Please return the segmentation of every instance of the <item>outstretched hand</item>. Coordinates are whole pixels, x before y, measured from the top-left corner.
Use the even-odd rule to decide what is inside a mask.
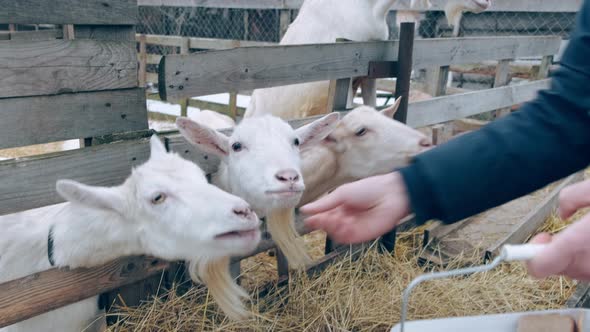
[[[341,243],[359,243],[375,239],[391,230],[405,217],[409,214],[409,200],[403,180],[399,173],[395,172],[384,175],[370,177],[341,186],[331,193],[318,200],[300,208],[300,212],[307,216],[305,223],[310,229],[322,229],[335,241]]]
[[[544,233],[538,235],[531,240],[531,243],[547,244],[547,248],[540,252],[538,256],[527,264],[528,270],[531,275],[538,278],[542,278],[554,275],[564,275],[582,281],[590,281],[590,213],[584,216],[578,221],[561,232],[554,236]],[[579,209],[590,206],[590,180],[587,180],[564,188],[560,194],[559,203],[559,214],[561,218],[565,219],[570,217]]]

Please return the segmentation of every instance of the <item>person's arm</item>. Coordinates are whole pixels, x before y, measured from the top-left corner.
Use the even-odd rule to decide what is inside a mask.
[[[476,131],[462,136],[418,156],[411,165],[400,170],[410,198],[411,209],[421,223],[434,218],[447,223],[455,222],[529,193],[587,166],[590,162],[590,0],[584,2],[577,19],[577,25],[561,61],[561,66],[552,77],[550,89],[541,91],[536,99],[523,105],[519,110]]]

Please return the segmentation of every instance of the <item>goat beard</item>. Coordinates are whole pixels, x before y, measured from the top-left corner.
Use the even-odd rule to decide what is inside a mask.
[[[198,282],[202,281],[208,288],[212,296],[221,310],[231,319],[237,321],[245,319],[250,316],[249,312],[245,309],[242,299],[249,299],[248,293],[235,282],[232,277],[229,269],[230,261],[229,257],[222,258],[204,262],[202,261],[191,261],[189,268],[190,275],[193,281]]]
[[[285,256],[290,266],[296,269],[303,268],[311,263],[311,259],[307,253],[304,245],[295,227],[294,209],[277,209],[269,213],[266,217],[268,229],[274,241]]]

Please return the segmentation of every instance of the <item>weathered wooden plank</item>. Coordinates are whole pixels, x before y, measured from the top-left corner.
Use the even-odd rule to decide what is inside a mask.
[[[21,41],[15,40],[0,42],[0,98],[9,97],[55,94],[69,92],[90,91],[112,89],[129,88],[137,86],[137,63],[135,42],[102,41],[83,39],[75,40]]]
[[[62,38],[63,34],[62,30],[54,29],[49,30],[27,31],[20,31],[10,32],[8,39],[13,40],[38,41],[45,40],[51,40],[55,39]]]
[[[215,39],[211,38],[196,38],[192,37],[189,38],[190,48],[197,49],[228,49],[240,47],[268,46],[274,46],[278,45],[277,43],[243,40]]]
[[[138,0],[139,6],[161,6],[184,7],[234,8],[261,9],[299,9],[304,0]],[[488,10],[492,12],[497,11],[547,12],[576,12],[581,8],[582,0],[567,0],[557,2],[553,0],[530,0],[524,1],[502,0],[494,0],[494,5]],[[429,8],[419,6],[414,10],[423,11],[439,11],[443,10],[444,2],[440,0],[432,0],[433,7]],[[393,4],[391,10],[409,10],[409,1],[398,1]]]
[[[533,210],[524,218],[518,224],[508,235],[497,242],[487,249],[486,256],[489,257],[498,254],[504,244],[515,244],[522,243],[536,230],[543,224],[552,211],[556,208],[560,192],[565,187],[583,179],[583,171],[582,171],[569,176],[553,189],[549,195]]]
[[[143,130],[148,128],[147,115],[145,104],[145,95],[142,89],[119,90],[35,97],[13,98],[0,99],[0,149],[87,137],[98,136],[119,132]]]
[[[499,61],[497,66],[494,81],[494,88],[498,87],[505,86],[509,84],[511,79],[510,72],[510,59],[505,59]],[[496,118],[506,115],[510,112],[510,107],[506,108],[500,109],[493,111],[493,117]]]
[[[160,95],[162,99],[204,95],[233,91],[246,90],[314,81],[330,80],[368,75],[369,63],[375,61],[397,61],[398,40],[385,42],[352,42],[328,44],[254,47],[204,52],[188,55],[172,55],[163,57],[159,67]],[[413,69],[437,66],[478,62],[484,60],[492,60],[554,54],[559,50],[560,38],[556,36],[527,37],[488,37],[425,39],[415,41],[414,46]]]
[[[146,44],[152,44],[165,46],[169,46],[180,47],[183,40],[188,37],[159,35],[145,34]],[[136,33],[136,41],[140,41],[140,35]]]
[[[570,308],[587,308],[590,303],[590,283],[586,282],[582,282],[577,285],[574,292],[571,297],[567,301],[565,307]]]
[[[109,25],[134,25],[137,21],[137,2],[134,0],[87,0],[83,1],[73,0],[56,0],[52,1],[36,0],[0,0],[0,22],[22,24],[33,24],[37,23],[50,24],[86,24]]]
[[[131,168],[146,161],[149,156],[149,149],[148,138],[136,141],[115,143],[90,147],[82,149],[62,152],[55,155],[44,155],[40,157],[4,161],[0,162],[0,215],[63,202],[62,198],[56,193],[55,184],[57,180],[67,178],[91,185],[99,185],[108,186],[122,183],[131,172]]]
[[[416,40],[415,45],[413,63],[413,68],[416,69],[428,68],[430,66],[447,66],[455,64],[464,64],[481,62],[483,60],[491,60],[512,59],[535,56],[556,54],[559,50],[561,38],[556,36],[539,36],[535,37],[527,36],[509,37],[475,37],[453,38],[440,38]]]
[[[122,285],[130,284],[160,272],[169,266],[167,262],[153,258],[145,257],[134,257],[120,259],[92,269],[84,269],[64,270],[54,269],[0,284],[0,328],[64,306],[116,288]]]
[[[531,100],[535,97],[538,91],[549,87],[550,79],[547,79],[523,84],[484,90],[434,98],[429,100],[421,101],[410,104],[408,118],[408,124],[413,127],[417,128],[462,118],[514,105]]]
[[[139,86],[145,87],[147,78],[146,73],[148,61],[148,56],[146,46],[147,48],[145,35],[141,35],[140,37],[138,57],[139,66],[138,73],[138,78]]]
[[[76,39],[87,39],[111,41],[133,41],[135,38],[135,26],[117,25],[110,26],[92,25],[75,25],[75,31]]]

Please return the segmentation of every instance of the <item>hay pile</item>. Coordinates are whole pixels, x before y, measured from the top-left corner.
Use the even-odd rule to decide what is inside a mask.
[[[255,299],[252,308],[257,314],[249,321],[238,323],[228,321],[219,313],[207,291],[194,289],[180,297],[171,292],[166,300],[160,298],[137,309],[123,308],[116,313],[121,319],[120,323],[111,327],[109,331],[200,331],[204,330],[241,331],[386,331],[399,321],[402,291],[412,279],[424,272],[417,264],[417,251],[420,246],[420,230],[401,235],[394,255],[384,255],[371,250],[355,262],[345,259],[331,266],[318,276],[309,278],[301,274],[282,295],[269,296],[262,299]],[[468,277],[443,280],[422,284],[413,292],[410,305],[410,319],[435,318],[557,308],[563,306],[574,290],[575,283],[565,278],[553,278],[545,280],[534,280],[528,277],[521,263],[507,264],[493,271]],[[550,231],[558,230],[566,224],[555,217],[550,217],[544,228]],[[257,294],[257,289],[250,287],[251,294]]]

